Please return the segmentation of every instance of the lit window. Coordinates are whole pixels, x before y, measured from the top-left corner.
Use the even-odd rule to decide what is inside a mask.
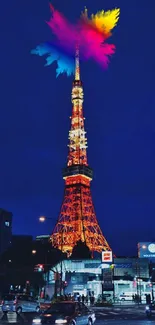
[[[10,223],[7,221],[5,221],[5,226],[8,227],[10,226]]]

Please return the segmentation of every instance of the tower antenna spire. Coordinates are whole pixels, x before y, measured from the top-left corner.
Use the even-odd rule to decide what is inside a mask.
[[[80,81],[80,72],[79,57],[79,44],[78,40],[76,44],[75,57],[75,81]]]

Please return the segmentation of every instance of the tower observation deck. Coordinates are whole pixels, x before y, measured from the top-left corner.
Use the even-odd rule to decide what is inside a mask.
[[[93,204],[90,187],[90,183],[93,177],[93,171],[89,166],[87,160],[87,140],[84,126],[83,105],[83,100],[84,96],[83,91],[83,86],[80,77],[79,54],[79,49],[77,45],[75,59],[75,78],[73,82],[71,98],[72,100],[72,106],[71,127],[69,133],[69,148],[67,160],[67,165],[63,170],[63,178],[65,182],[64,197],[59,216],[50,239],[53,246],[66,252],[70,255],[76,243],[80,240],[86,243],[92,253],[95,251],[100,252],[103,250],[111,250],[111,249],[102,233],[97,220]]]

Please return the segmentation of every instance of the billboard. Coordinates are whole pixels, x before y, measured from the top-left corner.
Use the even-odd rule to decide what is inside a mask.
[[[111,269],[103,269],[102,273],[103,277],[102,287],[102,291],[112,291],[114,290],[113,277],[113,270]]]
[[[109,263],[112,263],[113,260],[112,251],[102,251],[102,263],[107,263],[105,262]]]
[[[139,258],[143,258],[154,259],[155,261],[155,242],[142,242],[138,243],[138,256]]]

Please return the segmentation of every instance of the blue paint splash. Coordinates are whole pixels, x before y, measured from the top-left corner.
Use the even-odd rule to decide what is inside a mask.
[[[65,53],[64,50],[62,51],[61,47],[55,44],[56,45],[54,45],[50,43],[44,43],[37,46],[36,49],[31,50],[31,54],[35,54],[41,56],[47,55],[46,56],[46,62],[45,66],[49,66],[50,65],[54,62],[56,61],[57,62],[56,77],[57,77],[61,74],[62,74],[66,73],[68,77],[75,73],[75,63],[74,59],[69,53]]]

